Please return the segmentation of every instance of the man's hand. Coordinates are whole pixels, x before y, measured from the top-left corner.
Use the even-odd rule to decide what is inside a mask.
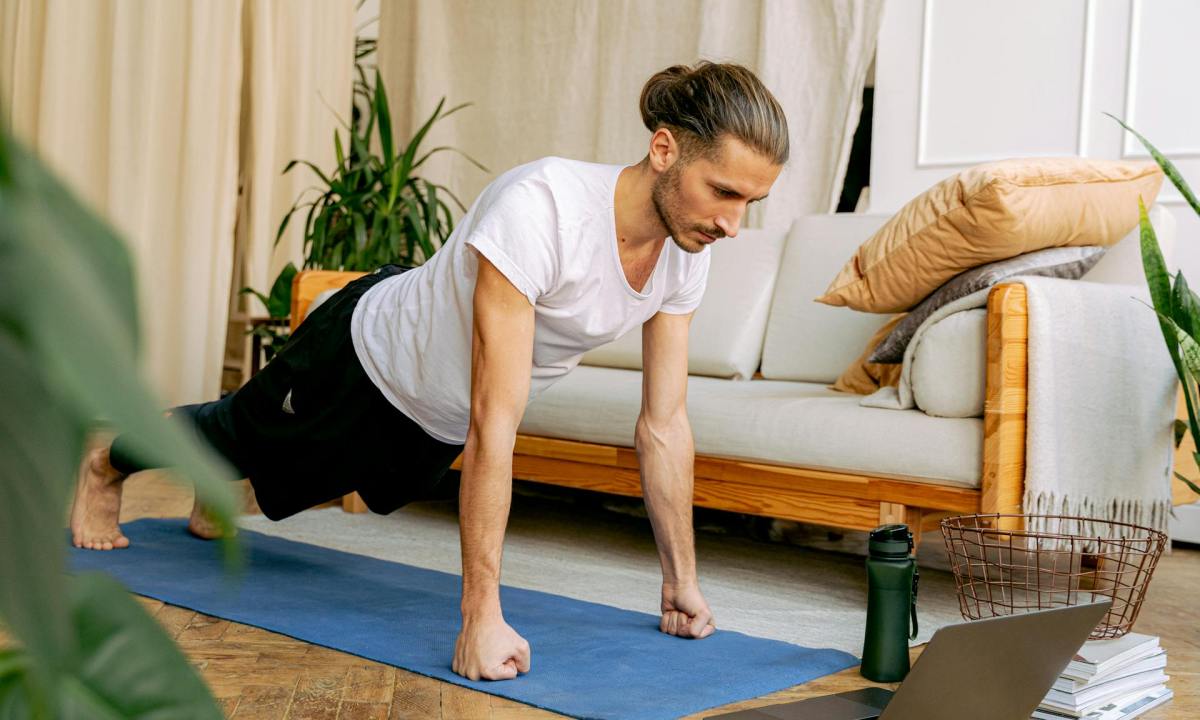
[[[496,619],[476,620],[465,619],[457,640],[452,669],[455,673],[474,681],[482,679],[491,680],[503,680],[514,679],[519,672],[530,672],[531,654],[529,643],[501,618]]]
[[[680,637],[700,639],[710,636],[716,629],[713,616],[696,583],[679,584],[664,582],[662,588],[662,617],[659,628],[662,632]]]

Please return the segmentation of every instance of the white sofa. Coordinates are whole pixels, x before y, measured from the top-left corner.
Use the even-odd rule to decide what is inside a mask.
[[[706,296],[693,321],[689,357],[688,409],[700,465],[720,460],[736,461],[714,475],[737,482],[736,473],[749,470],[802,471],[777,478],[819,492],[822,480],[860,481],[863,500],[872,506],[860,517],[842,507],[788,516],[843,527],[868,527],[881,520],[906,520],[930,526],[944,513],[948,508],[925,503],[920,489],[889,498],[868,488],[873,479],[976,493],[976,511],[1019,510],[985,502],[985,411],[988,311],[980,308],[950,315],[928,329],[913,361],[912,386],[917,409],[899,410],[860,406],[861,396],[834,391],[828,386],[862,353],[871,336],[889,317],[822,305],[814,302],[856,248],[887,220],[887,216],[842,214],[799,218],[788,231],[748,230],[715,244]],[[623,460],[571,457],[600,449],[631,449],[641,398],[640,333],[636,331],[585,356],[582,365],[529,404],[519,431],[526,439],[551,438],[570,443],[559,451],[534,442],[513,472],[546,481],[636,494],[628,450]],[[1114,247],[1083,280],[1103,283],[1144,284],[1136,230]],[[565,477],[589,464],[607,465],[626,477],[605,487],[601,476],[581,482]],[[1166,253],[1174,246],[1173,218],[1157,206],[1151,213]],[[739,509],[779,516],[762,497]],[[703,498],[698,478],[698,504],[733,508],[719,498]],[[570,464],[553,471],[543,467],[545,455]],[[1012,498],[1014,490],[993,492]]]

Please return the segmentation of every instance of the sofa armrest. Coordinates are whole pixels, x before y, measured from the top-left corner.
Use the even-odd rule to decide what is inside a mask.
[[[294,332],[304,317],[308,307],[316,297],[327,290],[334,289],[339,289],[354,280],[366,274],[365,272],[345,271],[305,270],[297,273],[293,278],[292,289],[290,319],[290,329]]]
[[[1020,514],[1022,510],[1025,468],[1028,316],[1026,286],[1018,283],[1002,283],[989,292],[987,307],[987,348],[981,509],[981,513]],[[1001,524],[1006,529],[1020,529],[1012,522]]]

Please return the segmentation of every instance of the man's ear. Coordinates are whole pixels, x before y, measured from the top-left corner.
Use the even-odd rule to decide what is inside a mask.
[[[655,131],[650,140],[649,157],[651,168],[660,173],[664,172],[680,159],[680,150],[677,140],[671,131],[664,126]]]

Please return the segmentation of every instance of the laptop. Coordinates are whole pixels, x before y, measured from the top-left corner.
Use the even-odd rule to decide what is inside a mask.
[[[712,716],[710,720],[932,720],[1011,720],[1029,718],[1061,673],[1111,606],[1111,599],[1094,603],[1037,611],[946,626],[936,632],[896,692],[877,687]]]

